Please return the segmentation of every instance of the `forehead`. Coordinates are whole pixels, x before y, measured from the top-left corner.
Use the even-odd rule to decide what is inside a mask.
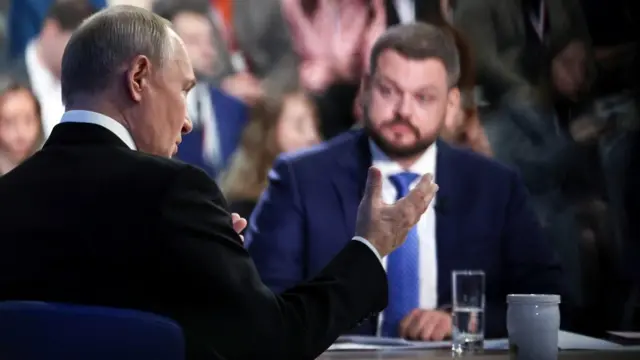
[[[390,81],[403,88],[408,90],[426,88],[424,87],[448,88],[448,74],[443,62],[440,59],[434,58],[423,59],[419,60],[406,58],[393,50],[384,50],[378,59],[376,73],[379,78]]]

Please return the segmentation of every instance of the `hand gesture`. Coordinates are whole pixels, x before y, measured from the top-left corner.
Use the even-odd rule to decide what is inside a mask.
[[[452,335],[452,318],[450,314],[439,310],[431,310],[415,309],[401,321],[400,326],[399,333],[401,337],[411,340],[430,341],[441,341]]]
[[[369,13],[363,4],[351,1],[352,2],[344,2],[340,7],[339,29],[332,31],[331,47],[332,61],[336,72],[343,80],[352,80],[357,77],[360,64],[359,58],[363,41],[367,33],[369,18]]]
[[[387,20],[386,11],[383,0],[372,0],[373,17],[366,31],[363,41],[361,52],[363,69],[365,72],[369,72],[371,50],[378,39],[387,29]]]
[[[231,215],[233,227],[235,231],[239,234],[242,243],[244,243],[244,238],[241,234],[246,227],[247,225],[247,221],[238,214],[236,213],[232,213]]]
[[[368,174],[366,189],[358,209],[356,224],[356,235],[367,239],[377,250],[380,256],[385,256],[404,243],[409,230],[415,225],[426,210],[434,197],[438,187],[433,181],[433,177],[429,174],[422,176],[418,184],[409,194],[392,205],[384,204],[382,197],[382,176],[379,169],[371,167]]]
[[[328,11],[325,1],[320,1],[316,10],[311,19],[303,10],[301,0],[282,0],[282,8],[283,14],[290,28],[294,49],[301,58],[307,60],[326,60],[330,57],[331,51],[331,43],[326,40],[334,31],[334,25],[335,23],[331,17],[332,14]]]
[[[299,76],[302,86],[309,91],[321,93],[325,91],[335,80],[335,75],[332,66],[325,61],[317,60],[310,61],[306,61],[301,64],[299,68]]]

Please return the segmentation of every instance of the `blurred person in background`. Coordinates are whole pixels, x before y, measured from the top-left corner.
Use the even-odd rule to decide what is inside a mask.
[[[238,98],[214,85],[213,80],[216,64],[220,59],[214,45],[214,26],[210,19],[210,4],[197,0],[190,0],[176,1],[172,0],[157,9],[157,14],[172,22],[175,31],[182,38],[196,75],[197,83],[193,90],[187,94],[187,110],[193,125],[192,133],[186,134],[176,156],[181,160],[204,169],[210,176],[215,177],[226,167],[231,156],[238,146],[244,128],[248,119],[248,107]]]
[[[47,17],[48,11],[55,2],[60,0],[11,0],[9,12],[7,18],[8,22],[9,44],[9,58],[12,60],[18,59],[23,56],[26,48],[31,40],[39,34],[43,24]],[[91,4],[97,9],[102,9],[112,2],[112,0],[90,0]],[[77,0],[64,0],[68,2],[72,2]]]
[[[24,55],[17,58],[7,71],[21,83],[28,84],[33,91],[42,106],[42,116],[45,138],[49,135],[54,126],[58,123],[65,109],[61,99],[60,77],[62,56],[63,52],[72,32],[87,18],[97,11],[95,7],[90,0],[56,0],[50,7],[37,37],[31,40],[27,46]]]
[[[43,141],[43,129],[40,108],[38,101],[35,96],[29,89],[14,82],[9,82],[0,93],[0,176],[5,174],[28,158],[39,149]]]
[[[212,25],[212,41],[217,57],[210,80],[225,91],[250,105],[255,103],[263,97],[266,92],[282,92],[297,86],[297,60],[292,48],[290,35],[281,14],[279,0],[155,0],[153,10],[162,13],[165,6],[172,7],[177,3],[185,5],[190,3],[208,7],[208,18]]]
[[[221,186],[222,190],[229,202],[230,211],[237,213],[248,220],[260,196],[268,184],[268,173],[278,155],[285,152],[291,152],[310,147],[320,142],[319,127],[319,121],[314,104],[310,98],[302,92],[293,92],[277,99],[268,99],[258,104],[252,111],[251,121],[245,129],[240,146],[233,157],[228,170],[222,177]]]

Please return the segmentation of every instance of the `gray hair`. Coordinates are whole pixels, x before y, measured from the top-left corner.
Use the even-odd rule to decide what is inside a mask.
[[[173,47],[173,42],[170,36],[170,23],[161,17],[147,10],[135,6],[121,5],[107,8],[88,18],[72,35],[64,51],[62,61],[61,78],[62,102],[68,106],[74,95],[79,93],[92,94],[106,88],[118,73],[124,71],[123,65],[138,55],[147,56],[153,64],[160,67],[171,52]]]

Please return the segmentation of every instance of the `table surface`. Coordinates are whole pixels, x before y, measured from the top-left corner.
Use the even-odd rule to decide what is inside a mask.
[[[338,351],[328,352],[320,356],[318,360],[379,360],[389,359],[404,360],[408,359],[417,360],[427,360],[452,359],[452,354],[449,350],[428,350],[412,351],[408,350],[386,351]],[[623,360],[636,360],[640,359],[640,351],[563,351],[559,353],[558,360],[588,360],[592,359]],[[485,351],[484,353],[471,355],[466,357],[476,358],[484,360],[506,360],[510,359],[509,353],[504,350],[499,351]]]

